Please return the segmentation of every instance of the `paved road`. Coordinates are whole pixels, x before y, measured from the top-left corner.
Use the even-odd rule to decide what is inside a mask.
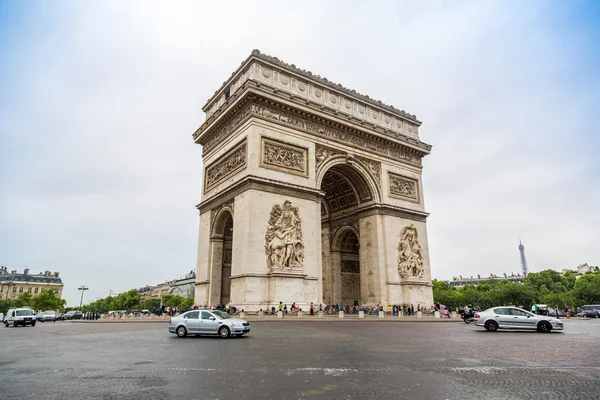
[[[72,398],[135,399],[398,399],[600,399],[600,320],[565,320],[565,333],[505,332],[488,333],[472,325],[429,322],[381,323],[377,321],[335,322],[307,321],[253,322],[251,335],[240,339],[194,338],[180,339],[166,332],[167,323],[39,323],[34,327],[0,328],[0,399],[68,399]]]

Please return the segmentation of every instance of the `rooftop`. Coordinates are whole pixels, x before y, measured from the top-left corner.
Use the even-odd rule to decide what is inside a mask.
[[[344,93],[355,98],[411,120],[415,122],[420,123],[415,115],[409,113],[375,99],[357,92],[342,85],[331,81],[326,78],[316,75],[311,72],[297,67],[293,64],[289,64],[277,58],[260,52],[259,50],[255,49],[246,60],[244,60],[241,64],[222,85],[206,103],[202,109],[206,111],[210,104],[219,98],[220,92],[230,85],[233,80],[248,63],[253,59],[262,60],[299,75],[314,81],[330,88]]]

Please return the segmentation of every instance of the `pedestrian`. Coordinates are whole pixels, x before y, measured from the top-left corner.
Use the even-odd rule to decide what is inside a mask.
[[[390,315],[391,317],[392,309],[391,305],[388,305],[387,308],[387,314],[389,317]]]
[[[411,304],[411,315],[414,315],[414,306],[415,305]]]
[[[281,301],[280,300],[279,307],[279,311],[282,311],[283,313],[283,307],[284,307]]]
[[[311,302],[310,305],[310,315],[313,316],[314,316],[314,309],[313,302]]]

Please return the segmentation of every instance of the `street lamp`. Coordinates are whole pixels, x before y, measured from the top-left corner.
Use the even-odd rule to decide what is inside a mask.
[[[89,288],[83,285],[79,287],[78,290],[81,290],[81,294],[80,307],[80,312],[82,308],[82,306],[83,294],[85,290],[88,290]]]

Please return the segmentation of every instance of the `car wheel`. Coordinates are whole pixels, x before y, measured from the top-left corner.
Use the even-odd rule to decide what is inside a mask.
[[[485,329],[490,332],[496,332],[498,328],[498,324],[494,321],[487,321],[485,324]]]
[[[35,321],[31,323],[32,328],[34,325],[35,327],[36,322]]]
[[[4,323],[4,324],[7,329],[9,327],[9,323],[7,322]]]
[[[180,326],[176,329],[176,333],[178,337],[182,338],[186,336],[187,335],[187,331],[185,327],[184,326]]]
[[[543,321],[538,324],[538,332],[547,333],[549,333],[552,329],[551,324],[547,322]]]
[[[228,327],[224,326],[223,326],[219,328],[218,332],[221,338],[228,338],[230,335],[230,331]]]

